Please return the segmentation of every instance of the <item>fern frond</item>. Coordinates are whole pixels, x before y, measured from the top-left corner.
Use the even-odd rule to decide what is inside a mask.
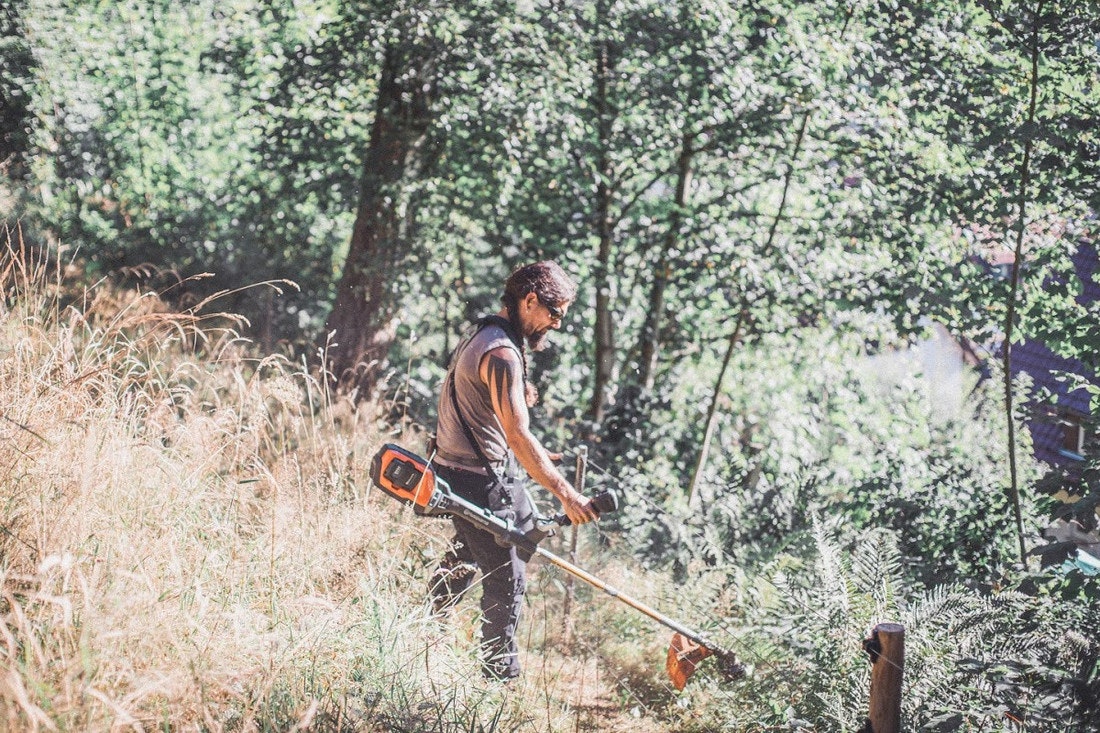
[[[869,595],[874,604],[876,616],[893,615],[897,608],[900,596],[901,556],[894,533],[885,529],[871,529],[853,551],[851,563],[851,574],[856,589],[860,592]]]

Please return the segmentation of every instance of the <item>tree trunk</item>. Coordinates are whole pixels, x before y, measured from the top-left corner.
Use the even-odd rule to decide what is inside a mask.
[[[728,340],[727,349],[712,391],[711,397],[708,407],[704,434],[689,489],[689,508],[697,510],[701,508],[701,497],[699,493],[699,488],[706,463],[717,422],[717,407],[721,396],[726,375],[740,337],[742,329],[746,316],[746,310],[742,309],[738,314],[737,322]]]
[[[688,492],[690,507],[700,509],[701,497],[699,490],[710,448],[710,444],[713,439],[715,412],[725,378],[725,374],[747,317],[750,300],[748,294],[743,292],[740,298],[737,324],[728,342],[726,354],[711,397],[705,431]],[[796,162],[805,138],[810,112],[806,111],[802,116],[784,177],[781,197],[776,213],[773,218],[761,251],[762,258],[772,250],[779,225],[784,215],[795,170]]]
[[[368,397],[375,386],[394,338],[399,301],[391,283],[404,253],[399,216],[403,197],[402,182],[416,171],[430,121],[431,92],[434,86],[429,62],[403,59],[393,46],[387,50],[382,67],[374,121],[362,175],[360,196],[348,254],[337,286],[335,303],[326,323],[322,346],[326,353],[326,367],[331,384],[341,392],[354,394],[356,400]]]
[[[0,37],[4,45],[0,48],[0,82],[5,90],[0,99],[0,175],[20,184],[27,173],[25,159],[30,147],[28,131],[33,122],[30,106],[31,101],[30,88],[36,67],[22,18],[25,3],[10,0],[0,11]],[[8,216],[12,212],[0,212]]]
[[[691,166],[694,152],[691,133],[684,133],[677,161],[677,177],[672,211],[655,270],[655,278],[651,288],[647,311],[639,341],[639,369],[638,382],[643,392],[650,392],[653,388],[661,344],[662,320],[665,307],[665,295],[670,277],[671,264],[669,255],[676,245],[691,178]]]
[[[607,11],[605,2],[597,2],[595,64],[595,89],[593,102],[597,117],[597,143],[598,147],[595,227],[599,243],[595,274],[596,286],[594,337],[594,380],[589,415],[596,422],[602,421],[611,398],[611,389],[615,364],[615,337],[613,317],[612,276],[614,251],[610,204],[612,195],[610,181],[612,173],[607,148],[610,143],[612,116],[608,99],[608,80],[610,72],[609,48],[604,32]]]
[[[1006,491],[1012,507],[1021,565],[1027,567],[1027,550],[1023,526],[1017,464],[1012,365],[1012,343],[1022,272],[1021,266],[1023,247],[1027,223],[1027,205],[1032,173],[1031,162],[1034,138],[1028,135],[1025,140],[1022,158],[1019,166],[1018,219],[1015,225],[1014,259],[1011,273],[1010,290],[1004,325],[1004,343],[1002,356],[1003,382],[1009,470],[1009,484]],[[1044,4],[1040,2],[1034,14],[1030,45],[1029,95],[1027,125],[1035,125],[1039,76],[1040,25],[1042,21]]]

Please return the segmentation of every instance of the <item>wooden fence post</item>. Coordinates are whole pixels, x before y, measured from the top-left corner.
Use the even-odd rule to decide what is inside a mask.
[[[566,580],[565,595],[563,606],[563,633],[565,646],[572,644],[573,632],[572,607],[575,595],[574,578],[570,574]],[[574,481],[574,487],[578,493],[584,494],[586,478],[588,454],[588,448],[585,444],[577,448]],[[578,537],[578,527],[571,526],[570,548],[568,558],[574,565],[577,561]]]
[[[863,644],[871,659],[872,669],[870,692],[870,716],[864,727],[865,733],[901,733],[901,697],[904,661],[904,626],[899,623],[878,623],[872,631],[870,638],[864,640]]]

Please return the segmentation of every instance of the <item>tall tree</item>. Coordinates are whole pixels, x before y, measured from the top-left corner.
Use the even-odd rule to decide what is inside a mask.
[[[597,0],[595,9],[594,32],[594,62],[592,104],[595,120],[595,194],[593,218],[597,244],[595,271],[595,309],[593,346],[594,374],[591,400],[588,411],[594,421],[602,421],[607,404],[610,400],[616,360],[616,332],[613,314],[614,226],[611,216],[611,209],[614,186],[612,165],[608,146],[612,146],[611,130],[615,115],[610,80],[615,64],[612,47],[608,3],[604,0]]]
[[[1096,5],[1037,0],[1026,2],[983,2],[939,7],[920,3],[885,3],[875,26],[880,58],[914,102],[908,121],[929,152],[910,159],[917,165],[893,168],[899,187],[915,197],[934,197],[934,209],[955,227],[954,298],[941,299],[933,312],[965,335],[999,349],[1006,428],[1006,493],[1014,510],[1011,522],[1023,563],[1027,553],[1018,462],[1020,413],[1012,359],[1013,345],[1027,337],[1057,333],[1063,284],[1072,281],[1070,256],[1094,204],[1100,180],[1096,141],[1089,131],[1096,129],[1099,98],[1095,86],[1097,47],[1080,39],[1100,37],[1100,17]],[[1001,282],[990,277],[988,269],[972,265],[992,256],[1007,256],[1011,275]]]
[[[687,493],[690,503],[698,508],[710,450],[720,419],[718,409],[732,357],[743,338],[813,325],[832,313],[842,301],[836,294],[852,289],[860,278],[874,279],[873,271],[863,272],[862,249],[833,235],[834,211],[850,197],[835,174],[836,146],[829,138],[829,131],[843,124],[849,109],[843,80],[851,43],[847,37],[853,9],[847,2],[788,13],[784,21],[770,14],[754,18],[743,31],[747,48],[757,53],[747,54],[740,66],[758,81],[750,101],[741,103],[736,126],[708,130],[726,144],[771,152],[758,171],[731,171],[738,195],[732,200],[748,211],[740,217],[726,215],[711,230],[714,244],[701,249],[704,268],[681,265],[679,278],[684,284],[699,283],[688,293],[722,292],[724,302],[708,310],[709,317],[727,325],[727,336],[715,339],[713,329],[705,340],[722,342],[724,353],[707,400],[703,429],[689,450],[695,463]],[[691,238],[706,239],[706,230],[688,232]],[[709,216],[711,211],[702,206],[693,219]],[[727,277],[712,281],[713,270]],[[805,275],[818,264],[814,277]]]
[[[26,175],[26,162],[30,146],[30,132],[33,117],[31,107],[34,61],[22,17],[24,2],[13,0],[0,9],[0,175],[11,182],[11,190],[6,198],[13,200]],[[8,215],[12,212],[6,202],[0,201],[0,215]]]
[[[513,19],[513,7],[492,1],[461,6],[446,2],[422,3],[379,3],[379,7],[353,11],[366,27],[380,62],[370,135],[362,169],[356,216],[346,257],[340,269],[333,306],[322,335],[328,369],[339,388],[363,397],[372,393],[393,344],[401,310],[410,304],[402,294],[405,288],[427,289],[420,279],[438,283],[441,291],[449,285],[436,275],[453,254],[445,248],[427,246],[432,235],[443,235],[461,210],[477,209],[478,204],[463,203],[452,209],[443,204],[447,193],[484,203],[486,191],[496,191],[500,175],[484,168],[485,154],[478,148],[488,139],[498,143],[503,133],[488,123],[499,113],[494,107],[512,108],[496,99],[499,76],[508,76],[511,56],[522,53],[513,42],[525,32],[523,22]],[[480,178],[467,177],[472,167]],[[447,299],[437,293],[432,301]]]
[[[402,185],[421,174],[425,162],[423,146],[431,123],[432,102],[436,91],[439,50],[431,44],[425,47],[400,45],[389,40],[384,48],[370,140],[363,165],[358,206],[347,255],[337,284],[335,301],[325,326],[327,366],[340,388],[369,396],[394,337],[394,316],[400,304],[393,273],[403,256],[404,243],[403,214],[410,216],[408,194]],[[427,19],[410,12],[405,33],[395,34],[397,38],[417,37],[418,25]]]

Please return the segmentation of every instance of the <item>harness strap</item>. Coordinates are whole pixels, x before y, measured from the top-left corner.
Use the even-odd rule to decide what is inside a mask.
[[[456,414],[466,437],[482,465],[497,482],[503,485],[504,481],[484,452],[473,431],[463,415],[457,397],[454,377],[460,351],[466,348],[475,335],[489,325],[497,325],[502,329],[523,356],[522,344],[510,322],[497,315],[489,315],[477,321],[478,328],[456,351],[452,357],[452,366],[447,377],[449,384],[449,395]],[[526,363],[524,358],[524,381],[526,384]],[[509,448],[507,464],[511,464],[511,452]]]

